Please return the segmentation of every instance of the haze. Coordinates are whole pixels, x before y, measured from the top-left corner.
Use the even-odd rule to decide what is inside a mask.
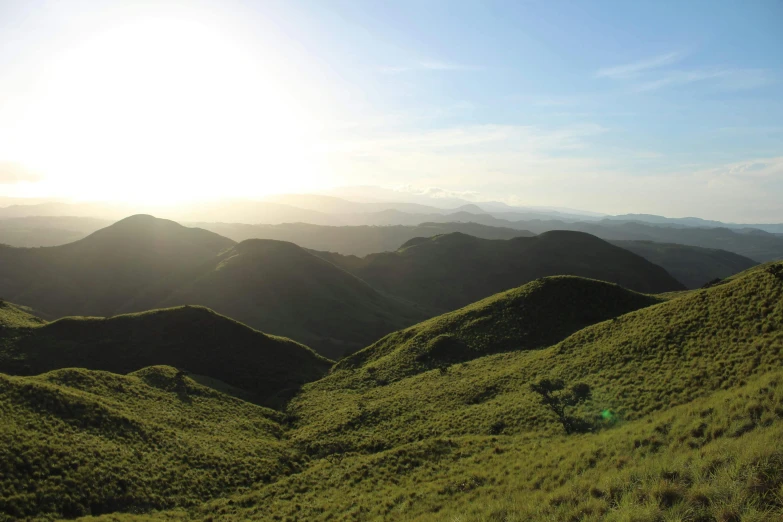
[[[608,214],[644,213],[748,223],[783,222],[783,118],[781,2],[677,2],[637,3],[484,2],[407,1],[395,2],[111,2],[85,1],[0,1],[0,193],[4,205],[54,200],[122,203],[135,208],[232,199],[259,199],[283,193],[353,194],[356,186],[381,187],[386,199],[447,206],[443,201],[476,202],[497,201],[516,206],[572,208]]]

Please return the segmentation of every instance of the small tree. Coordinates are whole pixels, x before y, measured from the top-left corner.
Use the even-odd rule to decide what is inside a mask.
[[[783,264],[774,264],[767,267],[766,271],[774,277],[778,279],[783,280]]]
[[[591,395],[591,390],[588,384],[579,383],[567,388],[562,380],[544,379],[531,385],[531,390],[539,395],[541,403],[548,407],[558,418],[567,434],[590,431],[590,424],[582,419],[569,414],[567,408],[573,408],[589,399]]]

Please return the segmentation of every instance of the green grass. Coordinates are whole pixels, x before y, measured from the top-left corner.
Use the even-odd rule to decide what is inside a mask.
[[[69,517],[118,511],[142,511],[190,505],[265,481],[295,469],[290,450],[282,440],[282,414],[226,396],[178,376],[176,368],[153,366],[127,376],[79,369],[59,370],[34,377],[0,377],[0,520],[11,521],[31,516],[44,517],[58,515]]]
[[[45,323],[45,321],[37,317],[28,309],[0,300],[0,329],[38,326]]]
[[[337,365],[328,376],[305,385],[283,415],[260,408],[280,446],[270,447],[262,435],[249,437],[269,451],[281,451],[283,467],[270,471],[264,465],[247,462],[245,483],[217,482],[212,489],[187,474],[203,470],[189,461],[168,477],[169,502],[141,504],[140,513],[128,513],[136,504],[128,503],[100,520],[224,520],[585,521],[775,521],[783,517],[783,308],[783,281],[759,267],[740,273],[718,286],[659,298],[631,292],[610,284],[570,277],[547,278],[389,336]],[[562,379],[566,384],[587,383],[593,396],[574,413],[593,425],[590,433],[565,435],[557,418],[540,401],[529,385],[543,378]],[[70,408],[74,441],[100,429],[107,445],[134,434],[112,415]],[[183,397],[174,371],[148,370],[149,375],[105,378],[131,379],[167,394],[167,404],[178,405]],[[32,495],[53,490],[47,470],[29,474],[24,466],[13,470],[6,482]],[[63,410],[41,407],[57,401],[35,399],[35,421],[13,410],[14,425],[33,434]],[[111,396],[98,379],[92,380],[81,376],[45,384],[96,397]],[[183,437],[215,437],[211,427],[192,423],[186,410],[176,410],[175,417],[182,417]],[[117,474],[133,477],[133,484],[160,484],[119,457]],[[237,437],[229,422],[248,420],[244,411],[215,419],[231,442]],[[187,380],[187,384],[233,406],[246,404]],[[91,459],[87,446],[74,445],[68,456]],[[26,385],[51,377],[5,378]],[[8,400],[12,407],[27,404],[21,391]],[[165,414],[149,413],[165,426]],[[225,443],[214,438],[214,452]]]
[[[264,334],[205,308],[188,306],[106,318],[75,317],[63,319],[35,327],[0,330],[0,372],[12,374],[31,375],[62,368],[79,367],[125,374],[149,366],[161,364],[174,366],[199,375],[206,375],[251,393],[257,403],[280,407],[304,382],[319,379],[333,363],[304,346],[288,339]]]

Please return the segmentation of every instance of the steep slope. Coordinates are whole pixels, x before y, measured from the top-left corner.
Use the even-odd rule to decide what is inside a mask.
[[[459,233],[410,240],[395,252],[368,255],[358,264],[355,258],[343,260],[340,256],[322,254],[327,258],[380,290],[441,311],[453,310],[498,292],[519,286],[540,277],[555,275],[574,275],[614,282],[633,290],[644,292],[661,292],[682,289],[682,285],[661,268],[636,255],[588,234],[572,232],[554,231],[534,237],[521,237],[509,240],[485,240]]]
[[[277,407],[304,383],[320,378],[332,364],[304,346],[287,339],[267,335],[201,307],[181,307],[113,317],[109,319],[89,317],[70,317],[32,328],[13,328],[0,330],[0,372],[17,375],[31,375],[63,368],[78,367],[126,374],[144,367],[161,364],[175,366],[194,374],[212,377],[251,393],[259,403]]]
[[[0,300],[0,329],[38,326],[47,322],[34,315],[28,309]]]
[[[651,413],[683,404],[718,390],[734,388],[753,375],[780,370],[783,359],[783,280],[756,268],[716,287],[697,291],[584,328],[551,347],[538,350],[518,350],[482,357],[434,371],[408,371],[420,348],[418,343],[392,337],[356,355],[358,364],[337,367],[328,377],[306,386],[291,409],[300,420],[298,438],[316,453],[377,447],[385,448],[418,440],[434,431],[443,436],[490,434],[493,430],[509,434],[535,433],[557,429],[528,386],[543,377],[559,378],[568,383],[584,382],[593,388],[592,416],[607,409],[626,421],[644,418]],[[493,351],[496,339],[481,332],[492,331],[493,323],[502,331],[509,320],[497,312],[478,329],[467,315],[452,326],[451,336],[469,340],[474,351]],[[524,348],[527,329],[516,329],[516,342]],[[373,351],[380,351],[383,357],[372,358]],[[431,327],[439,322],[432,320],[422,326]],[[513,345],[514,337],[503,342]],[[407,376],[395,381],[388,377]]]
[[[10,521],[37,517],[49,519],[121,511],[135,512],[189,505],[226,494],[291,471],[291,452],[280,439],[282,414],[219,393],[199,385],[187,377],[178,376],[175,367],[145,368],[127,376],[81,369],[63,369],[35,377],[13,377],[0,375],[0,521]]]
[[[111,315],[118,312],[125,302],[146,288],[155,287],[164,279],[174,278],[200,265],[234,244],[231,240],[205,230],[184,227],[174,222],[137,214],[98,231],[79,241],[61,246],[31,249],[0,247],[0,295],[14,302],[32,307],[46,316],[59,317],[70,315]]]
[[[783,516],[779,493],[783,484],[783,371],[783,281],[761,268],[734,277],[724,285],[697,291],[584,328],[552,347],[491,355],[408,376],[396,382],[378,381],[369,370],[375,362],[337,370],[326,379],[307,385],[289,412],[296,420],[292,441],[313,459],[302,472],[233,497],[233,502],[217,501],[168,517],[233,520],[297,519],[314,520],[509,520],[513,521],[636,520],[769,521]],[[592,398],[572,411],[590,426],[589,433],[566,435],[555,414],[544,406],[529,386],[543,378],[561,378],[567,384],[584,383],[592,389]],[[465,322],[452,324],[452,335],[477,329],[466,314]],[[502,313],[494,314],[499,330],[508,323]],[[486,337],[484,348],[491,352],[494,338]]]
[[[454,222],[440,223],[427,222],[411,226],[322,226],[305,223],[290,223],[278,225],[248,225],[236,223],[198,223],[193,225],[201,227],[237,241],[255,238],[288,241],[311,250],[336,252],[341,254],[363,256],[373,253],[397,250],[402,244],[416,237],[431,237],[437,235],[458,232],[486,239],[507,239],[533,236],[530,231],[484,225],[468,222],[458,223]]]
[[[207,306],[263,331],[292,338],[308,345],[330,358],[337,358],[346,351],[353,351],[390,332],[423,319],[427,315],[412,306],[385,296],[350,274],[290,243],[270,240],[247,240],[226,251],[189,283],[178,287],[160,304],[166,306],[195,303]]]
[[[611,243],[637,254],[662,267],[686,287],[692,289],[701,287],[705,284],[716,279],[723,279],[759,264],[753,260],[729,251],[666,243],[659,243],[648,241],[611,241]]]
[[[387,336],[368,347],[342,360],[333,368],[332,373],[336,375],[342,370],[364,368],[374,379],[389,383],[408,376],[435,368],[441,368],[499,352],[535,349],[552,345],[586,326],[622,315],[631,311],[662,302],[659,298],[630,291],[611,283],[570,276],[556,276],[537,280],[518,288],[495,295],[456,311],[440,316]]]

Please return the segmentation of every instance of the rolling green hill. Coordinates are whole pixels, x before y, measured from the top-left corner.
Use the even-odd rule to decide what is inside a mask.
[[[611,243],[637,254],[667,270],[670,274],[688,288],[699,288],[711,281],[728,277],[758,264],[753,260],[729,251],[691,246],[647,241],[611,241]]]
[[[127,511],[137,512],[191,505],[273,479],[295,469],[291,450],[281,438],[282,414],[236,399],[199,385],[170,367],[155,366],[125,376],[81,369],[56,370],[36,377],[12,377],[0,375],[0,520],[9,522],[29,517],[54,518]]]
[[[682,285],[661,268],[636,255],[590,235],[576,232],[555,231],[532,237],[523,237],[507,240],[486,240],[458,233],[410,240],[395,252],[369,255],[360,260],[354,257],[323,253],[324,258],[351,272],[381,291],[442,311],[452,310],[496,293],[516,287],[538,278],[553,275],[574,275],[613,282],[637,291],[648,292],[661,292],[682,289]]]
[[[421,320],[428,315],[409,304],[385,296],[350,274],[291,243],[269,240],[247,240],[226,251],[190,282],[175,289],[158,305],[167,306],[194,303],[205,305],[263,331],[292,338],[304,343],[327,356],[335,358],[347,351],[354,351],[390,332]]]
[[[298,471],[229,496],[156,514],[110,516],[98,520],[247,520],[572,521],[768,521],[783,518],[783,369],[783,280],[760,266],[728,279],[727,283],[666,300],[635,294],[604,283],[565,277],[534,283],[517,293],[509,292],[410,330],[423,341],[438,339],[444,330],[473,349],[475,357],[441,358],[433,368],[412,368],[404,353],[416,354],[422,344],[392,337],[338,365],[328,377],[306,385],[287,411],[293,422],[284,432],[297,456]],[[587,425],[583,433],[565,434],[562,424],[530,386],[545,379],[562,379],[566,385],[588,385],[590,398],[568,411]],[[604,316],[622,314],[569,333],[566,320],[560,334],[548,337],[546,325],[558,325],[558,300],[566,318],[591,304],[602,303]],[[494,353],[498,337],[491,326],[509,333],[502,353]],[[499,306],[498,302],[520,303],[524,298],[544,316],[523,308]],[[602,319],[598,314],[569,323],[573,326]],[[531,334],[549,347],[527,342]],[[383,379],[381,372],[394,372],[396,380]],[[626,305],[612,305],[612,296]]]
[[[500,352],[527,350],[550,346],[588,325],[610,319],[634,310],[662,302],[659,298],[630,291],[611,283],[570,276],[555,276],[537,280],[515,289],[500,293],[456,311],[442,315],[385,337],[368,347],[338,362],[327,381],[346,375],[342,370],[363,368],[367,371],[360,374],[362,378],[389,383],[411,375]],[[342,383],[343,387],[363,386],[363,381],[356,384]]]
[[[305,346],[288,339],[266,335],[205,308],[187,306],[118,316],[109,319],[94,317],[72,317],[33,327],[6,328],[0,331],[0,372],[15,375],[33,375],[62,368],[77,367],[126,374],[148,366],[163,364],[177,367],[197,375],[206,375],[251,393],[258,403],[277,407],[305,382],[319,379],[332,364]]]
[[[148,287],[154,288],[163,281],[193,269],[233,245],[233,241],[205,230],[184,227],[174,222],[137,214],[100,230],[81,240],[61,246],[38,248],[14,248],[0,245],[0,296],[13,302],[29,306],[48,317],[56,318],[71,315],[95,315],[106,316],[118,313],[125,303]]]

